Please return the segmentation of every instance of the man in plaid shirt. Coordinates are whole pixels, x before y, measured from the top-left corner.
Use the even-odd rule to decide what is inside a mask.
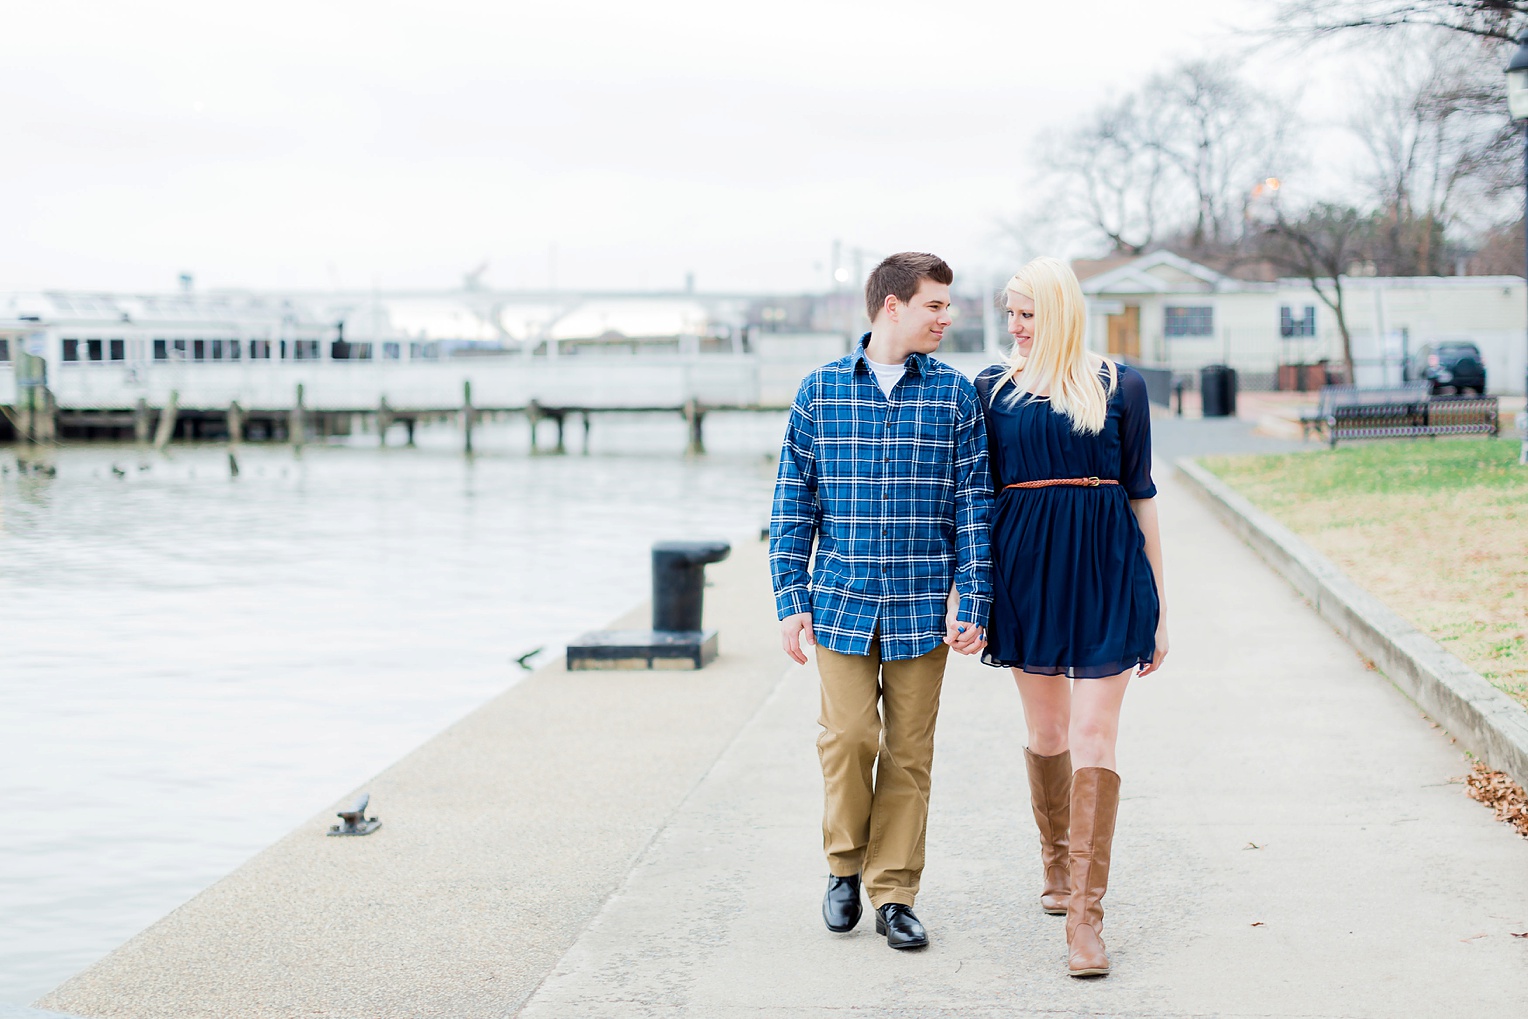
[[[871,273],[865,289],[871,330],[849,356],[816,370],[803,382],[792,409],[782,450],[771,524],[770,560],[784,649],[798,664],[807,662],[801,643],[814,644],[821,683],[821,733],[817,741],[825,782],[824,844],[830,875],[822,911],[829,930],[847,932],[861,919],[860,877],[891,948],[926,946],[928,935],[912,911],[922,872],[935,725],[947,653],[975,654],[982,650],[991,592],[988,522],[992,499],[983,415],[974,386],[961,372],[932,358],[951,319],[948,265],[934,255],[908,252],[890,256]]]

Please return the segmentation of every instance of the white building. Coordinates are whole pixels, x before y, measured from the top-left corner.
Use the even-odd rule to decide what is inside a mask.
[[[1081,283],[1089,304],[1088,341],[1091,348],[1189,372],[1214,362],[1237,368],[1246,387],[1272,388],[1280,365],[1307,365],[1327,362],[1340,371],[1342,345],[1335,314],[1303,279],[1286,278],[1270,282],[1233,278],[1164,250],[1086,274]],[[1425,344],[1453,340],[1474,342],[1482,352],[1491,393],[1522,393],[1528,348],[1528,292],[1521,276],[1459,276],[1455,277],[1343,277],[1344,308],[1360,385],[1400,381],[1403,364]]]

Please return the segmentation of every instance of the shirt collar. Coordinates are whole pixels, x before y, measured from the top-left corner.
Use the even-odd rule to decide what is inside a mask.
[[[868,372],[870,368],[870,363],[866,351],[866,344],[870,341],[871,332],[865,332],[860,339],[854,355],[854,365],[857,372],[861,366]],[[927,375],[927,363],[929,355],[919,352],[912,352],[904,362],[905,366],[913,369],[920,375]]]

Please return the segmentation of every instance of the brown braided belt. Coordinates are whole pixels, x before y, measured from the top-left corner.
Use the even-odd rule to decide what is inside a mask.
[[[1102,485],[1119,485],[1118,480],[1096,477],[1052,479],[1023,482],[1006,485],[1004,489],[1032,489],[1056,486],[1092,487],[1098,487]]]

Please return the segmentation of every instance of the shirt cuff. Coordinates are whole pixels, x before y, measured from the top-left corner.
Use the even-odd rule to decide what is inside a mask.
[[[971,623],[977,626],[986,627],[990,606],[990,599],[984,596],[980,596],[961,594],[959,602],[958,617],[961,621]]]
[[[777,611],[779,620],[783,620],[793,615],[811,612],[811,605],[808,593],[805,589],[797,587],[785,590],[777,593]]]

